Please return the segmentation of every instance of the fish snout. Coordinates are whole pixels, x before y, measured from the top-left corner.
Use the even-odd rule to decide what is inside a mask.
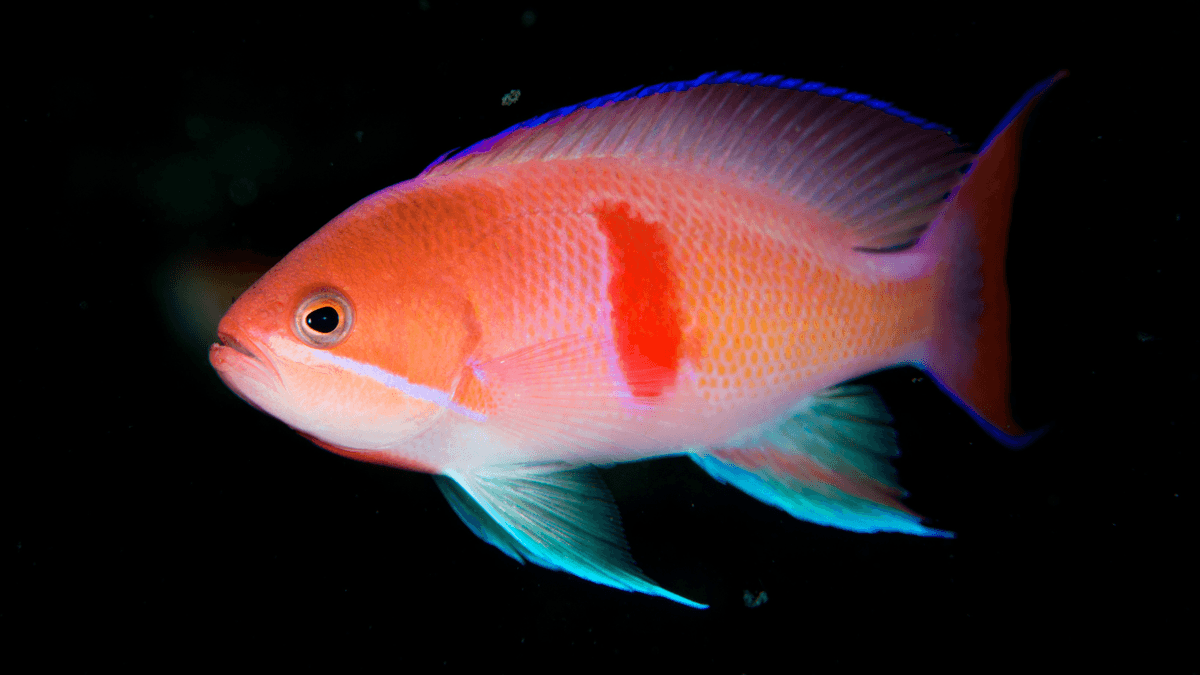
[[[209,349],[209,362],[228,385],[240,394],[240,388],[235,381],[246,377],[257,381],[261,384],[276,388],[282,384],[282,378],[273,361],[257,342],[235,328],[228,329],[223,326],[218,331],[218,342],[211,345]]]
[[[261,360],[256,352],[250,349],[230,333],[223,331],[218,331],[218,340],[219,344],[214,344],[210,350],[223,346],[231,349],[251,359],[257,360]]]

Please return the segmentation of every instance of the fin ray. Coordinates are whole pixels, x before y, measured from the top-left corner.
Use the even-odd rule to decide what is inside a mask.
[[[944,206],[945,198],[961,180],[960,168],[970,161],[948,129],[913,116],[885,102],[820,83],[734,73],[651,87],[641,87],[556,110],[515,126],[428,167],[420,177],[442,176],[461,171],[529,162],[622,157],[641,164],[719,176],[751,188],[769,190],[824,215],[829,239],[845,248],[886,249],[910,242]]]
[[[691,453],[693,460],[720,482],[730,484],[762,501],[781,509],[799,519],[858,532],[890,531],[926,536],[953,537],[952,533],[923,526],[920,517],[898,501],[907,495],[895,480],[895,471],[888,460],[900,454],[885,406],[870,387],[850,385],[832,388],[806,399],[792,417],[777,428],[736,446]]]
[[[697,609],[708,607],[661,588],[640,570],[630,555],[616,504],[594,466],[566,467],[556,464],[489,467],[470,473],[454,472],[436,477],[438,485],[456,513],[475,534],[518,561],[528,561],[549,569],[564,571],[596,583],[628,591],[660,596]]]
[[[1006,280],[1005,259],[1014,196],[1017,186],[1019,153],[1024,127],[1040,97],[1067,73],[1063,71],[1033,87],[995,130],[942,215],[919,246],[934,253],[934,257],[948,262],[941,268],[942,287],[951,291],[941,294],[936,309],[938,330],[920,364],[933,375],[939,386],[961,404],[991,436],[1010,447],[1024,447],[1039,434],[1026,434],[1013,417],[1010,398],[1009,298]]]
[[[660,424],[689,412],[666,398],[635,397],[637,387],[666,388],[673,385],[674,375],[649,359],[626,358],[619,366],[614,360],[619,348],[610,341],[575,334],[551,340],[473,366],[493,405],[487,421],[489,430],[525,454],[547,448],[572,463],[605,463],[629,458],[630,450],[660,448],[665,441],[655,437]],[[664,372],[671,375],[670,382],[663,382]]]

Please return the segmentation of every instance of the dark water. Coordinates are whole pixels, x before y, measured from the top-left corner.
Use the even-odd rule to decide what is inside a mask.
[[[563,10],[507,2],[478,7],[432,1],[379,14],[328,10],[320,16],[218,11],[28,18],[14,77],[9,167],[21,176],[9,201],[24,205],[10,221],[9,359],[16,393],[3,469],[3,617],[18,645],[76,645],[43,654],[96,665],[118,656],[145,667],[159,648],[178,658],[223,657],[249,645],[258,656],[285,661],[334,646],[350,664],[384,663],[402,670],[642,668],[654,664],[724,672],[775,672],[895,663],[969,667],[1037,658],[1072,665],[1134,656],[1188,671],[1180,649],[1194,601],[1195,479],[1191,428],[1198,381],[1193,332],[1195,210],[1184,187],[1190,135],[1177,94],[1178,32],[1129,20],[943,12],[935,16],[783,13],[730,5],[699,15],[612,5]],[[1011,241],[1015,403],[1027,426],[1054,425],[1041,441],[1020,453],[1002,449],[914,369],[872,376],[895,415],[905,455],[897,464],[913,508],[959,536],[953,540],[854,534],[802,523],[711,480],[686,460],[664,460],[608,470],[636,559],[663,586],[713,606],[703,612],[514,562],[473,537],[456,519],[428,477],[358,464],[321,451],[225,391],[204,358],[212,324],[239,280],[212,277],[198,261],[232,249],[279,257],[358,198],[417,174],[433,158],[551,109],[633,86],[737,69],[817,79],[871,94],[953,127],[964,142],[977,145],[1026,89],[1064,67],[1073,75],[1045,98],[1028,134]],[[235,254],[246,279],[262,258]],[[742,596],[764,591],[769,601],[747,609]]]

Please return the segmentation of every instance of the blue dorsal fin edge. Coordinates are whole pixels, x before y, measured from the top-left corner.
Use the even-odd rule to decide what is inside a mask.
[[[488,149],[502,138],[520,129],[536,127],[563,118],[580,109],[589,109],[601,107],[611,102],[619,102],[662,93],[686,91],[696,86],[729,83],[811,92],[863,105],[897,117],[922,129],[943,131],[950,135],[950,128],[911,114],[907,111],[896,107],[890,102],[874,99],[870,95],[850,91],[844,88],[828,86],[824,83],[775,75],[734,71],[723,73],[712,71],[694,79],[643,86],[594,98],[580,103],[559,108],[512,126],[493,136],[475,143],[457,152],[452,150],[444,154],[425,168],[423,173],[444,162],[453,160]]]
[[[980,154],[991,144],[995,137],[1009,125],[1024,109],[1031,99],[1042,94],[1053,84],[1059,80],[1067,77],[1068,72],[1063,70],[1033,86],[1013,105],[1005,116],[981,145]]]

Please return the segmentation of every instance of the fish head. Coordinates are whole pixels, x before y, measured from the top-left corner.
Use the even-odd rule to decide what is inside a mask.
[[[367,219],[342,215],[286,256],[238,298],[218,324],[218,341],[209,348],[209,360],[223,381],[243,399],[325,447],[342,454],[361,453],[360,460],[383,462],[378,453],[400,448],[434,424],[451,403],[451,392],[479,330],[472,328],[470,309],[445,281],[420,272],[421,261],[407,258]]]

